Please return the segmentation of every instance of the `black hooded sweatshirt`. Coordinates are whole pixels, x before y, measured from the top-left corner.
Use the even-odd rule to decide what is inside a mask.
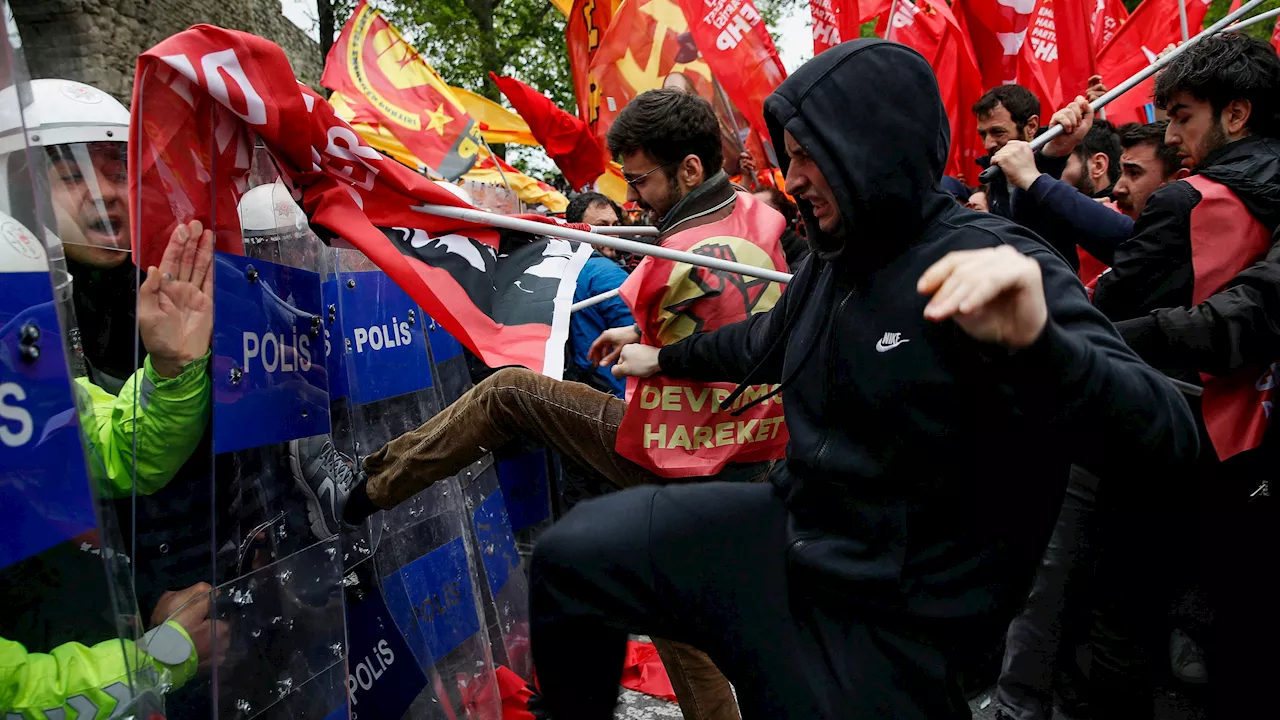
[[[809,256],[772,311],[664,348],[658,357],[664,374],[703,380],[780,383],[790,437],[786,458],[771,478],[791,513],[790,580],[813,599],[828,598],[837,612],[946,625],[947,631],[997,633],[1023,598],[1058,512],[1070,462],[1083,450],[1098,462],[1144,466],[1143,477],[1194,459],[1198,448],[1196,426],[1187,405],[1171,384],[1128,349],[1108,321],[1092,307],[1072,269],[1033,234],[1001,218],[960,208],[939,186],[949,144],[947,121],[931,67],[914,49],[881,40],[855,40],[822,53],[781,84],[765,105],[774,147],[784,148],[784,128],[809,152],[835,193],[846,233],[839,237],[821,232],[807,201],[799,202],[817,252]],[[954,322],[929,323],[916,283],[926,269],[950,251],[1010,245],[1040,262],[1051,321],[1033,346],[1014,352],[973,340]]]

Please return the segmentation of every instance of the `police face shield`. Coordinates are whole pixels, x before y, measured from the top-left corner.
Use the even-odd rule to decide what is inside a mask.
[[[36,117],[33,100],[50,81],[25,81],[20,46],[6,5],[0,35],[0,141],[3,158],[0,199],[0,522],[6,529],[0,542],[0,634],[0,684],[12,689],[2,710],[26,717],[149,716],[162,710],[161,686],[184,683],[195,670],[189,644],[168,642],[183,633],[145,623],[132,592],[129,545],[121,540],[115,508],[132,494],[133,464],[125,423],[112,416],[120,398],[96,383],[83,360],[75,297],[80,286],[68,272],[56,234],[48,157],[39,143],[40,126],[22,120]],[[55,658],[73,656],[78,662],[53,672]]]
[[[113,268],[129,260],[130,254],[126,144],[122,142],[78,142],[46,147],[51,204],[56,223],[56,233],[64,245],[67,257],[75,262],[98,268]]]

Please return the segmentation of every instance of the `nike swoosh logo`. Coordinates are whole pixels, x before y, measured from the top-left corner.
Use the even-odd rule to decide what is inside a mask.
[[[910,342],[910,339],[903,339],[886,345],[883,340],[877,341],[875,348],[879,352],[883,353],[893,349],[904,343]]]
[[[330,515],[337,518],[335,498],[336,500],[334,481],[330,478],[326,478],[321,484],[317,491],[318,498],[327,493]]]
[[[522,286],[520,281],[516,281],[514,284],[516,288],[517,288],[526,293],[533,294],[536,291],[531,291],[526,289]]]

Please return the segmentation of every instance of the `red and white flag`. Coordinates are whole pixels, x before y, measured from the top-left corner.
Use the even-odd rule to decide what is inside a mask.
[[[815,56],[828,49],[844,41],[857,38],[859,34],[858,7],[856,0],[810,0],[809,4],[812,18],[813,51]]]
[[[934,70],[950,125],[951,147],[945,171],[947,175],[973,180],[977,171],[974,161],[984,153],[971,108],[983,94],[982,80],[973,49],[952,12],[942,0],[896,0],[885,22],[884,38],[910,46],[921,53]]]
[[[734,105],[744,114],[752,128],[763,140],[770,137],[764,118],[764,100],[786,78],[786,71],[764,22],[752,0],[680,0],[694,43],[722,88]]]
[[[1106,46],[1099,51],[1098,70],[1107,86],[1113,88],[1155,61],[1162,50],[1169,45],[1181,43],[1181,33],[1178,0],[1144,0]],[[1116,126],[1129,122],[1153,123],[1155,109],[1153,104],[1154,78],[1150,78],[1107,105],[1107,118]],[[1211,0],[1186,0],[1188,28],[1199,28],[1205,19]]]
[[[134,249],[142,268],[157,264],[175,224],[197,218],[214,229],[218,251],[243,254],[243,243],[236,210],[239,197],[247,190],[255,140],[263,142],[314,227],[360,250],[442,325],[490,366],[519,364],[555,377],[561,373],[568,318],[578,269],[590,254],[589,246],[557,240],[540,240],[521,246],[506,257],[498,258],[499,234],[492,228],[424,213],[423,204],[470,207],[430,180],[372,149],[319,95],[297,81],[281,48],[250,34],[200,24],[165,40],[139,57],[135,78],[128,165]]]
[[[1093,47],[1095,54],[1100,53],[1129,18],[1129,13],[1121,0],[1094,0],[1090,23],[1093,41]]]

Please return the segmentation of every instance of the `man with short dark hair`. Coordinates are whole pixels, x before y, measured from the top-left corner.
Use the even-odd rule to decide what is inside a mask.
[[[1120,144],[1110,123],[1095,119],[1088,102],[1081,96],[1053,116],[1054,124],[1062,125],[1065,130],[1039,153],[1033,153],[1028,143],[1018,140],[1009,142],[995,154],[991,162],[1000,167],[1008,184],[1018,192],[1012,197],[1011,219],[1033,230],[1067,259],[1086,284],[1093,281],[1105,268],[1116,245],[1128,238],[1132,227],[1131,221],[1097,200],[1108,200],[1114,179],[1119,176]],[[1066,158],[1059,179],[1040,169],[1048,157]],[[1085,250],[1083,258],[1078,248]]]
[[[988,154],[977,161],[984,170],[1001,150],[1013,142],[1030,142],[1040,130],[1040,102],[1028,89],[1015,84],[997,86],[986,93],[972,108],[977,120],[978,133]],[[990,212],[1008,218],[1013,218],[1012,194],[1018,192],[1000,178],[990,184],[986,197]],[[1048,147],[1035,156],[1037,165],[1055,178],[1060,176],[1067,161],[1069,149],[1051,155],[1052,148]]]
[[[1118,209],[1130,218],[1136,220],[1145,208],[1148,200],[1153,193],[1165,184],[1189,175],[1189,171],[1183,168],[1176,148],[1165,143],[1168,120],[1163,120],[1155,123],[1145,124],[1132,123],[1121,127],[1118,132],[1122,150],[1120,161],[1121,174],[1113,189],[1113,195]]]
[[[566,369],[566,379],[580,382],[623,398],[626,386],[608,370],[591,361],[588,356],[591,345],[604,331],[614,328],[631,327],[635,321],[625,303],[620,297],[616,296],[573,312],[570,317],[569,347],[570,351]],[[616,261],[617,250],[601,245],[593,245],[593,252],[579,274],[574,295],[575,303],[618,289],[627,280],[627,274]],[[565,219],[572,223],[585,223],[593,226],[610,227],[618,225],[620,213],[615,203],[601,193],[585,192],[577,195],[571,200],[565,212]]]
[[[1203,386],[1203,394],[1193,405],[1204,436],[1201,461],[1194,469],[1197,486],[1181,500],[1194,504],[1211,561],[1206,585],[1212,594],[1214,625],[1207,659],[1216,701],[1213,717],[1248,717],[1271,702],[1268,694],[1277,669],[1273,646],[1280,641],[1280,616],[1273,610],[1271,574],[1259,571],[1254,547],[1274,547],[1278,539],[1276,502],[1268,497],[1268,479],[1275,477],[1277,433],[1267,432],[1280,349],[1280,271],[1273,243],[1280,221],[1280,58],[1268,44],[1233,32],[1195,42],[1155,78],[1155,101],[1170,116],[1165,138],[1192,175],[1157,188],[1136,220],[1132,239],[1116,248],[1112,270],[1099,279],[1093,303],[1113,320],[1128,344],[1148,362],[1176,378]],[[1143,576],[1151,553],[1134,550],[1131,561],[1103,577],[1102,583],[1127,579],[1131,589],[1114,599],[1127,605],[1107,632],[1131,641],[1095,642],[1091,681],[1113,697],[1107,706],[1123,717],[1151,716],[1151,690],[1132,678],[1142,676],[1145,653],[1133,648],[1161,615],[1151,611],[1162,598],[1150,596],[1160,579]]]
[[[974,105],[972,109],[978,121],[978,133],[989,155],[993,155],[1010,141],[1017,140],[1030,142],[1039,131],[1041,107],[1038,98],[1025,87],[1015,84],[1006,84],[995,87],[982,96]]]
[[[728,441],[729,458],[719,471],[672,473],[664,475],[618,452],[620,429],[629,412],[646,409],[577,383],[556,381],[524,368],[504,368],[480,383],[419,428],[396,439],[364,459],[368,480],[357,485],[342,513],[345,523],[357,525],[380,508],[389,508],[521,437],[536,440],[600,475],[618,488],[709,480],[759,480],[767,473],[768,463],[734,461],[735,453],[753,448]],[[781,215],[745,193],[736,192],[721,167],[720,132],[712,108],[706,101],[675,89],[645,91],[629,103],[616,118],[608,136],[611,152],[620,156],[629,196],[653,217],[660,245],[732,259],[736,251],[750,250],[752,263],[786,270],[778,240],[784,225]],[[658,298],[637,294],[636,320],[640,324],[603,331],[589,350],[589,360],[602,368],[612,364],[624,345],[646,337],[658,342],[686,336],[692,329],[713,328],[747,314],[769,310],[780,294],[779,285],[703,267],[663,261]],[[726,720],[739,716],[731,687],[705,655],[690,647],[654,638],[687,719]],[[699,406],[728,416],[730,408],[710,399],[711,389],[689,388]],[[707,248],[690,247],[690,231],[707,236]],[[647,257],[632,276],[633,280],[658,258]]]
[[[998,217],[965,210],[939,188],[950,138],[937,81],[927,61],[910,47],[864,38],[826,50],[787,78],[765,102],[765,117],[813,249],[773,310],[662,347],[627,345],[614,372],[621,375],[741,383],[726,403],[759,382],[776,386],[757,403],[781,394],[790,435],[786,459],[771,472],[772,485],[716,483],[627,489],[581,505],[541,537],[530,566],[532,649],[548,708],[557,720],[604,720],[612,716],[628,630],[678,638],[706,650],[734,683],[744,718],[969,719],[958,676],[970,654],[993,643],[1022,597],[1054,520],[1074,448],[1125,447],[1124,464],[1163,469],[1194,457],[1197,443],[1191,414],[1173,386],[1129,351],[1087,299],[1070,269],[1031,233]],[[836,98],[889,97],[896,101],[853,117]]]

